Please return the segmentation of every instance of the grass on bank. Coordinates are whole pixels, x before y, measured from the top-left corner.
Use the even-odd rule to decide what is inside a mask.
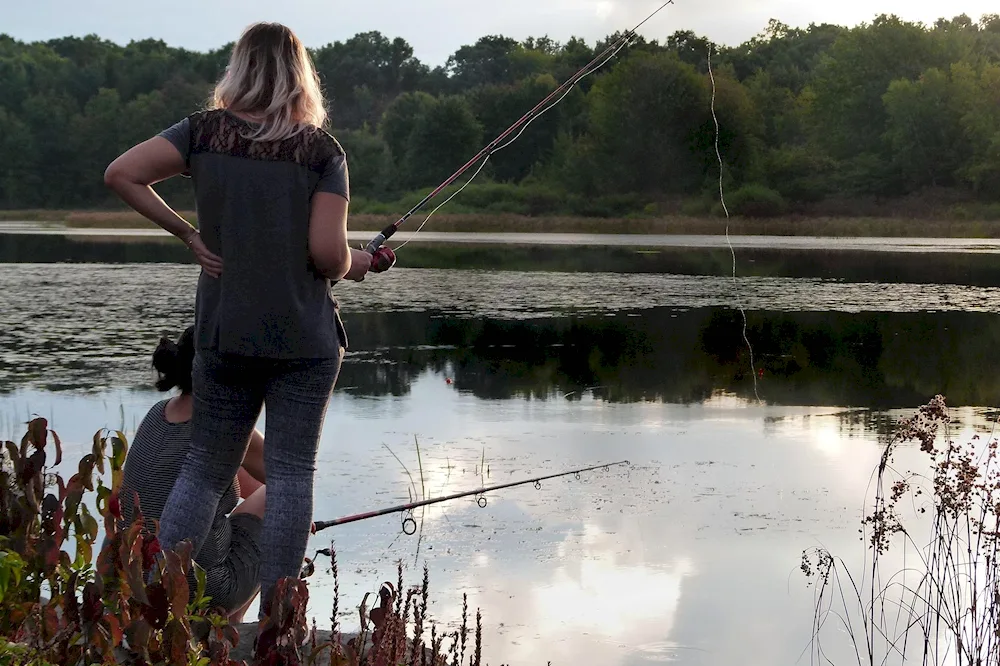
[[[725,219],[677,215],[650,217],[595,218],[566,216],[538,217],[513,214],[437,213],[424,228],[425,231],[460,233],[590,233],[624,234],[725,235],[727,226]],[[855,217],[817,217],[786,216],[768,219],[731,218],[728,223],[729,235],[814,236],[839,237],[929,237],[952,238],[1000,238],[1000,221],[966,220],[927,220],[900,218]],[[62,224],[71,228],[106,229],[152,228],[152,224],[136,213],[116,211],[27,211],[27,215],[18,215],[19,211],[3,211],[0,219]],[[349,226],[351,230],[376,232],[398,219],[395,215],[357,213],[350,215]],[[415,230],[424,217],[418,215],[403,227],[403,231]],[[197,218],[193,211],[179,211],[187,220],[197,225]]]
[[[562,192],[541,184],[527,185],[484,183],[470,185],[427,225],[428,232],[667,234],[725,234],[748,235],[804,236],[1000,238],[1000,202],[971,201],[966,193],[951,190],[931,191],[896,200],[868,200],[860,198],[832,198],[814,203],[792,205],[772,189],[750,184],[726,193],[728,221],[718,197],[682,198],[654,202],[634,195],[590,196]],[[0,219],[63,224],[70,227],[111,229],[150,227],[150,223],[134,212],[119,208],[100,210],[42,210],[0,211]],[[412,208],[428,193],[425,189],[404,194],[394,201],[379,201],[355,195],[351,204],[350,229],[365,232],[377,232]],[[428,206],[417,213],[405,230],[415,229],[433,206]],[[179,205],[181,214],[194,224],[198,223],[191,205]],[[443,202],[456,190],[456,185],[445,189],[434,203]]]

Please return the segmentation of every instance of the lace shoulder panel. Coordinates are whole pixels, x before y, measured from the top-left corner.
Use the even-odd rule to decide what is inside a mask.
[[[315,171],[322,172],[331,158],[345,154],[342,146],[332,135],[321,129],[302,132],[290,138],[278,141],[259,141],[248,138],[250,125],[244,121],[223,110],[209,110],[190,115],[191,154],[206,153],[221,154],[255,160],[292,162]]]

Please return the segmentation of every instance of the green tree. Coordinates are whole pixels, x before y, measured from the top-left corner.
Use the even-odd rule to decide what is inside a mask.
[[[409,149],[411,137],[420,117],[430,108],[436,104],[436,98],[425,92],[415,92],[401,94],[388,107],[384,113],[379,126],[379,132],[389,149],[391,157],[397,168],[401,167]]]
[[[762,129],[763,139],[768,146],[777,147],[787,144],[800,144],[807,140],[807,130],[806,119],[808,111],[807,97],[797,94],[789,88],[777,84],[773,76],[767,70],[761,70],[743,81],[744,86],[758,117],[757,121]]]
[[[122,106],[118,90],[103,88],[85,104],[82,115],[73,116],[70,126],[70,132],[66,139],[74,156],[74,168],[78,171],[76,197],[90,205],[107,197],[106,189],[103,184],[103,172],[107,166],[122,150],[121,132]]]
[[[449,96],[441,99],[424,110],[419,116],[410,136],[408,149],[401,172],[401,178],[408,187],[421,187],[440,183],[476,154],[481,147],[482,128],[464,99],[457,96]]]
[[[42,184],[38,167],[38,157],[30,128],[14,114],[0,107],[0,161],[0,208],[36,207],[45,204],[41,196]]]
[[[26,59],[23,54],[15,50],[15,41],[0,36],[0,103],[10,110],[19,110],[22,102],[28,95],[31,87]]]
[[[724,61],[732,65],[738,78],[742,81],[760,72],[766,72],[776,86],[788,89],[798,95],[812,79],[815,70],[830,47],[846,29],[828,24],[812,24],[806,29],[793,28],[772,18],[766,29],[745,43],[724,51]]]
[[[915,81],[901,79],[892,82],[883,98],[888,117],[885,138],[891,151],[892,165],[901,181],[903,191],[913,191],[928,186],[949,186],[955,184],[957,171],[970,157],[971,149],[962,127],[962,119],[966,114],[976,92],[975,74],[967,64],[960,63],[952,66],[950,73],[936,68],[929,69]]]
[[[985,64],[977,76],[976,92],[972,97],[968,110],[961,120],[965,136],[972,148],[970,159],[960,168],[958,174],[960,178],[971,186],[976,193],[1000,201],[1000,64]],[[995,23],[1000,29],[1000,20]]]
[[[718,160],[721,155],[725,170],[737,183],[758,182],[765,178],[760,157],[765,149],[764,137],[765,125],[747,88],[738,81],[729,68],[714,72],[715,86],[714,118],[704,123],[700,134],[701,140],[692,146],[693,157],[702,161],[702,171],[709,171],[709,181],[714,192],[718,173]],[[711,86],[709,76],[702,76],[703,86]],[[718,139],[719,155],[715,153],[716,138]]]
[[[577,185],[609,192],[691,192],[700,186],[704,177],[705,157],[691,149],[697,145],[700,149],[702,135],[709,121],[710,95],[704,81],[691,65],[684,63],[673,53],[655,54],[641,53],[633,55],[599,80],[589,94],[589,132],[576,147],[579,153],[575,158],[588,175],[583,182],[577,181]]]
[[[179,121],[188,113],[176,114],[171,112],[165,97],[159,90],[149,93],[140,95],[125,104],[122,116],[126,121],[121,129],[120,142],[123,147],[130,147],[148,139],[157,133]]]
[[[792,202],[811,202],[828,195],[845,200],[860,195],[904,195],[935,185],[955,188],[959,196],[995,197],[1000,190],[1000,15],[990,13],[975,20],[966,15],[942,18],[929,27],[884,15],[852,29],[822,23],[795,29],[773,18],[760,34],[734,47],[718,47],[713,55],[721,150],[731,186],[766,185]],[[561,44],[544,35],[522,40],[492,34],[457,49],[445,66],[430,68],[419,61],[406,41],[369,30],[312,51],[331,104],[331,127],[350,149],[353,181],[363,196],[398,197],[402,188],[435,184],[622,34],[618,32],[591,45],[576,36]],[[150,38],[121,45],[90,35],[25,43],[0,34],[0,174],[1,206],[97,206],[109,201],[98,180],[107,156],[148,138],[202,106],[227,63],[232,42],[204,53],[181,49]],[[712,186],[717,174],[706,62],[709,40],[689,30],[678,30],[661,42],[639,38],[600,71],[585,78],[559,106],[535,121],[514,144],[494,156],[483,175],[506,181],[562,185],[574,201],[587,202],[594,193],[641,195],[604,198],[593,206],[572,205],[593,212],[619,210],[607,202],[695,193]],[[191,200],[190,182],[173,179],[158,187],[184,205]]]
[[[161,88],[167,80],[176,75],[180,60],[186,60],[185,51],[178,49],[171,49],[163,40],[146,39],[130,42],[124,49],[121,59],[113,63],[115,84],[122,99],[130,100],[139,95],[153,92]]]
[[[501,146],[518,136],[512,144],[491,157],[492,175],[502,181],[520,181],[530,173],[533,167],[547,160],[550,156],[560,128],[566,124],[566,117],[579,115],[584,109],[584,95],[575,89],[563,99],[559,105],[535,118],[519,137],[516,132],[502,142]],[[489,141],[499,136],[515,122],[554,91],[559,86],[552,76],[546,74],[526,79],[514,85],[499,85],[483,86],[468,93],[469,102],[476,117],[484,127],[484,140]]]
[[[401,93],[418,89],[429,70],[413,56],[413,49],[405,40],[398,38],[391,40],[376,30],[357,34],[345,41],[329,44],[312,52],[315,63],[333,107],[334,123],[337,128],[358,128],[367,123],[374,124],[388,105]]]
[[[382,137],[366,129],[359,130],[347,130],[336,135],[347,153],[352,198],[358,196],[369,198],[377,198],[392,190],[393,164],[388,146]]]
[[[552,75],[561,82],[566,80],[590,62],[596,55],[593,48],[582,39],[574,37],[564,43],[554,56]],[[579,84],[580,89],[586,92],[595,77],[588,77]]]
[[[80,203],[77,187],[80,171],[78,156],[66,138],[70,135],[74,118],[80,112],[73,97],[64,92],[43,92],[31,96],[24,101],[20,116],[31,132],[38,168],[34,177],[41,181],[40,188],[45,194],[40,204],[47,207],[66,207]]]
[[[820,129],[816,140],[836,159],[846,162],[845,182],[861,190],[886,191],[891,185],[890,159],[882,139],[887,129],[888,116],[882,98],[892,81],[900,79],[914,80],[923,72],[932,67],[948,66],[942,61],[940,45],[920,24],[905,22],[894,16],[881,15],[871,25],[863,24],[840,35],[824,56],[810,86],[815,95],[813,107],[816,127]]]
[[[681,61],[692,65],[700,72],[707,72],[708,57],[710,50],[715,50],[716,46],[705,37],[696,35],[692,30],[679,30],[672,34],[666,41],[666,48],[676,52]]]
[[[48,41],[45,45],[69,63],[66,72],[65,86],[67,92],[74,96],[79,104],[84,104],[102,88],[114,87],[115,83],[112,79],[114,63],[120,60],[121,48],[109,41],[103,40],[95,35],[88,35],[84,37],[66,37]]]
[[[448,60],[448,68],[457,85],[463,89],[472,88],[483,85],[513,83],[525,73],[515,67],[514,54],[523,48],[517,40],[499,35],[489,35],[479,39],[475,44],[459,48]]]

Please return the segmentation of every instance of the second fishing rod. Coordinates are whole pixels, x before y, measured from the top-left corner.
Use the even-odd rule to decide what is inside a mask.
[[[479,496],[478,502],[480,507],[485,506],[485,493],[534,483],[538,489],[542,481],[574,475],[578,477],[582,473],[601,469],[608,470],[613,467],[631,465],[628,460],[607,463],[510,482],[481,487],[434,498],[430,498],[405,504],[343,517],[338,519],[325,521],[318,521],[314,523],[314,531],[317,532],[332,527],[373,518],[394,513],[400,513],[421,507],[450,501],[471,496]],[[404,532],[411,533],[404,527]]]

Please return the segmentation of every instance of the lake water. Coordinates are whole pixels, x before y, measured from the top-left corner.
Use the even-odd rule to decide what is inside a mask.
[[[1000,339],[1000,291],[982,254],[972,251],[841,254],[754,254],[744,245],[735,284],[716,248],[685,255],[685,271],[621,270],[622,256],[609,249],[582,270],[481,270],[467,257],[463,270],[441,268],[427,249],[425,267],[401,267],[363,282],[337,285],[351,344],[324,429],[317,492],[318,521],[408,501],[412,490],[403,462],[418,484],[415,440],[419,442],[426,494],[435,495],[625,459],[631,464],[488,494],[485,508],[469,497],[417,511],[418,535],[401,535],[401,515],[392,515],[330,529],[312,538],[315,549],[335,543],[339,558],[342,622],[356,627],[356,605],[383,580],[395,580],[395,561],[402,560],[411,583],[429,566],[432,617],[448,624],[460,617],[462,594],[483,611],[484,661],[493,664],[808,664],[814,595],[798,568],[803,550],[822,545],[856,563],[865,553],[857,534],[872,473],[892,425],[939,392],[952,404],[957,438],[988,430],[1000,387],[992,362]],[[18,436],[32,412],[49,418],[73,462],[100,427],[133,429],[156,399],[148,358],[161,333],[175,334],[191,321],[196,268],[143,256],[126,263],[72,263],[5,236],[0,269],[0,427],[4,436]],[[313,617],[327,625],[333,586],[323,559],[311,583]],[[898,464],[920,464],[915,451],[904,449]],[[828,635],[826,646],[834,656],[848,647]]]

